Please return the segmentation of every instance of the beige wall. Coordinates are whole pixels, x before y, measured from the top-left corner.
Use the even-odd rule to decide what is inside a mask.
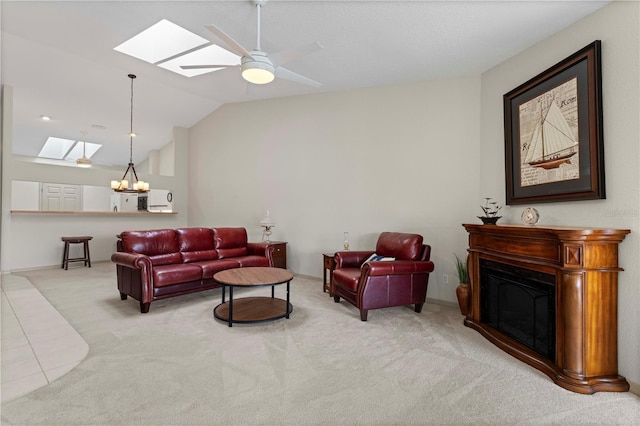
[[[437,271],[430,278],[429,297],[453,301],[457,278],[453,274],[453,253],[466,250],[466,235],[460,223],[474,221],[478,208],[479,107],[480,95],[479,76],[439,81],[228,105],[221,108],[192,128],[190,132],[190,196],[189,225],[246,226],[253,241],[261,238],[260,220],[268,208],[276,224],[272,239],[289,241],[289,268],[298,274],[322,277],[322,253],[341,249],[345,230],[349,232],[352,249],[373,249],[381,231],[419,232],[432,247]],[[442,274],[449,274],[449,284],[442,284]]]
[[[504,149],[502,95],[597,39],[602,40],[603,108],[606,186],[607,200],[541,204],[533,205],[542,215],[541,223],[550,224],[630,229],[631,233],[620,246],[619,264],[626,270],[620,274],[619,297],[619,366],[621,374],[636,383],[640,383],[640,269],[638,263],[640,256],[640,167],[640,65],[639,61],[640,51],[640,2],[615,2],[563,31],[519,54],[482,75],[482,110],[480,193],[485,194],[499,194],[504,201]],[[514,206],[505,211],[508,219],[516,223],[524,206]]]

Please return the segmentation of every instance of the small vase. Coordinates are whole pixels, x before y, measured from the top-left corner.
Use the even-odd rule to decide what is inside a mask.
[[[482,216],[484,217],[477,217],[480,218],[482,220],[483,224],[490,224],[495,225],[497,222],[501,217],[499,216],[490,217],[486,217]]]
[[[471,286],[467,283],[460,283],[456,290],[456,295],[459,303],[459,307],[462,315],[466,317],[471,316]]]

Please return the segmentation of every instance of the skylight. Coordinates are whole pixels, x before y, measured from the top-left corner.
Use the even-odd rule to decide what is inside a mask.
[[[65,157],[66,160],[70,160],[74,161],[83,156],[83,145],[86,145],[85,150],[85,156],[90,159],[97,151],[103,145],[88,142],[84,142],[78,141],[71,150]]]
[[[164,19],[116,47],[113,49],[115,50],[137,58],[150,63],[154,64],[176,55],[203,45],[209,43],[209,41],[165,19]]]
[[[75,142],[76,141],[71,140],[53,137],[49,137],[38,155],[38,157],[57,159],[63,159]]]
[[[44,158],[73,161],[83,156],[83,145],[86,144],[85,153],[86,157],[90,158],[100,149],[102,145],[88,142],[77,141],[66,139],[53,137],[49,137],[37,157]]]
[[[180,67],[186,65],[209,65],[240,66],[241,57],[209,41],[165,19],[164,19],[116,47],[113,49],[187,77],[191,77],[219,70],[222,68],[193,69],[185,70]]]

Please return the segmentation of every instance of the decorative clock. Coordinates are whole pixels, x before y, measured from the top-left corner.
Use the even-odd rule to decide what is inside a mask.
[[[538,222],[540,217],[539,213],[536,209],[531,207],[528,207],[523,210],[521,217],[522,222],[527,225],[534,225]]]

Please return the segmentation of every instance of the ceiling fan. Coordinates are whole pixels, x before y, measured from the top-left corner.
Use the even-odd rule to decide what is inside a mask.
[[[260,41],[260,17],[261,9],[268,0],[250,0],[257,8],[257,39],[256,48],[250,51],[245,48],[215,25],[207,25],[206,28],[225,42],[230,51],[241,56],[241,75],[247,81],[254,84],[266,84],[272,82],[276,77],[287,80],[320,88],[321,83],[296,73],[282,66],[293,61],[302,56],[321,50],[323,47],[317,42],[291,49],[269,54],[261,50]],[[182,65],[182,69],[200,69],[237,67],[239,65]]]

